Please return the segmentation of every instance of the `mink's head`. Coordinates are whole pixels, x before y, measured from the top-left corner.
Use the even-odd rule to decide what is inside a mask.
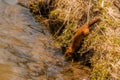
[[[73,53],[73,49],[70,47],[68,47],[65,53],[65,55],[71,55]]]

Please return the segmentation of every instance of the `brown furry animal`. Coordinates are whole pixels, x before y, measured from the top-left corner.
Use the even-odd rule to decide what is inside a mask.
[[[97,17],[91,21],[87,24],[87,23],[82,26],[79,28],[78,29],[74,36],[73,37],[71,45],[68,47],[65,53],[65,55],[69,55],[72,54],[78,50],[82,41],[85,36],[89,34],[89,27],[95,23],[101,20],[99,19],[101,18],[97,18]]]

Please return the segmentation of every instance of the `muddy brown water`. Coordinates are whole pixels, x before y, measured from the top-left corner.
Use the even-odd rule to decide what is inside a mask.
[[[40,24],[36,23],[34,19],[30,13],[29,14],[29,10],[17,4],[17,0],[0,0],[0,80],[86,80],[88,79],[88,75],[89,69],[87,68],[88,67],[80,66],[79,62],[75,63],[70,62],[66,62],[60,50],[56,49],[56,48],[54,45],[54,41],[49,33],[44,27],[40,26]]]

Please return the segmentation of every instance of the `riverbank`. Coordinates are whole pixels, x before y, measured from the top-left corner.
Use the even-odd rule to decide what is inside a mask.
[[[118,4],[120,3],[119,0],[113,1],[104,0],[96,1],[92,0],[90,1],[80,0],[82,1],[74,0],[50,0],[46,2],[43,0],[38,0],[34,1],[31,1],[30,3],[30,7],[29,7],[31,12],[38,22],[40,22],[44,26],[51,32],[52,32],[54,38],[55,36],[56,44],[58,47],[59,48],[65,48],[70,45],[72,38],[72,37],[78,28],[78,24],[80,26],[89,21],[96,16],[98,16],[101,18],[101,22],[94,25],[89,35],[85,38],[83,43],[82,43],[81,47],[78,52],[80,57],[75,57],[78,61],[82,59],[83,63],[85,65],[91,65],[92,69],[89,79],[94,80],[119,80],[120,76],[120,69],[119,64],[120,66],[120,59],[119,61],[120,55],[119,56],[120,50],[119,51],[120,46],[120,38],[119,34],[120,30],[120,16],[119,5],[117,8],[116,5],[114,3]],[[60,23],[60,25],[56,25],[59,23]],[[84,56],[83,60],[82,58]],[[51,24],[52,22],[52,26]]]

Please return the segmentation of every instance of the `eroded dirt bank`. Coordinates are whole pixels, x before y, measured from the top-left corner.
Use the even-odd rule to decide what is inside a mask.
[[[54,45],[54,41],[52,40],[51,36],[45,28],[41,26],[37,23],[35,21],[29,12],[29,10],[17,4],[17,0],[0,0],[0,80],[81,80],[86,79],[88,78],[89,70],[87,67],[80,66],[80,64],[78,63],[70,63],[65,61],[63,56],[61,53],[61,51],[56,49]]]

